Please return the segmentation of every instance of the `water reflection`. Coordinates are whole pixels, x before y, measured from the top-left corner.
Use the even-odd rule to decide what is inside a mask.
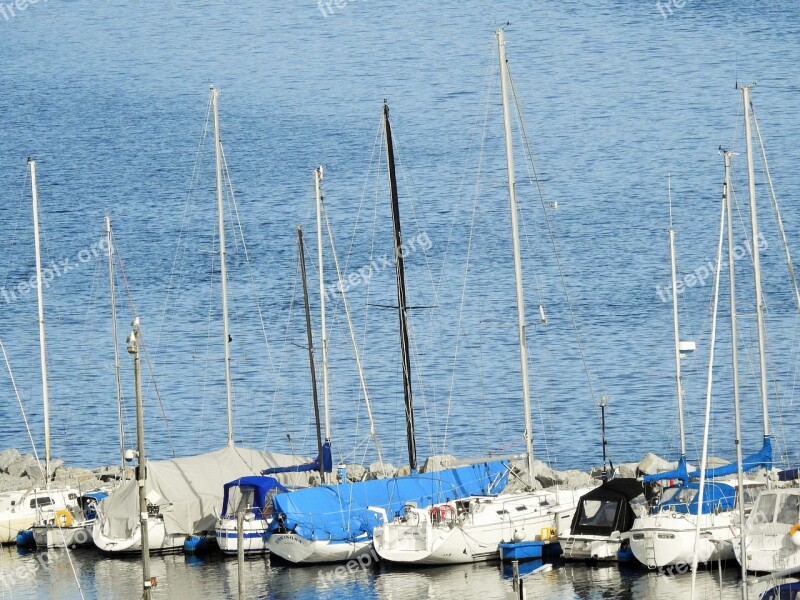
[[[386,564],[370,565],[364,568],[357,564],[296,567],[265,555],[246,558],[244,569],[248,597],[262,600],[303,599],[339,600],[346,598],[385,600],[430,599],[486,600],[505,599],[512,589],[510,566],[493,563],[410,569]],[[115,597],[134,598],[140,594],[141,565],[136,558],[105,558],[91,550],[79,550],[66,555],[62,550],[45,553],[20,553],[13,547],[0,548],[0,599],[37,600],[47,598],[70,599],[94,599],[107,598],[111,589]],[[670,576],[639,569],[635,566],[611,564],[588,567],[582,563],[557,563],[550,572],[532,573],[542,562],[522,563],[520,570],[526,582],[527,597],[532,600],[594,600],[602,597],[623,600],[656,599],[683,600],[691,594],[691,574]],[[152,557],[151,572],[159,581],[153,597],[174,600],[192,600],[196,598],[236,598],[238,591],[237,560],[217,553],[206,557],[187,557],[179,554]],[[729,563],[721,569],[698,572],[696,598],[735,598],[741,594],[737,564]],[[751,589],[751,598],[766,588],[766,584]]]

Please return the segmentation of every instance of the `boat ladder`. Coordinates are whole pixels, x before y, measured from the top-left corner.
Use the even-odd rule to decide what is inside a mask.
[[[657,568],[655,552],[654,541],[652,536],[645,534],[645,553],[646,565],[649,569],[653,569]]]

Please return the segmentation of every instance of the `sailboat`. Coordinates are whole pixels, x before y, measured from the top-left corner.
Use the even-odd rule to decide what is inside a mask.
[[[770,487],[758,495],[753,509],[742,526],[734,546],[734,551],[743,571],[772,572],[800,570],[800,488],[774,489]],[[764,327],[758,244],[753,244],[753,256],[757,310],[757,321],[761,367],[761,386],[762,408],[764,415],[764,435],[765,445],[770,441],[770,433],[767,406],[767,386],[764,343]],[[748,184],[753,240],[758,239],[756,208],[755,180],[750,120],[752,108],[749,86],[743,86],[741,90],[744,104],[746,149],[748,168]],[[779,473],[779,479],[787,482],[780,485],[797,485],[796,481],[800,476],[797,468]],[[790,275],[797,291],[792,264],[786,247]],[[768,184],[772,189],[772,184],[767,167]],[[766,157],[762,146],[762,156],[766,166]],[[778,214],[778,223],[782,233],[782,225]],[[757,121],[756,130],[760,141]]]
[[[150,549],[156,552],[173,552],[182,550],[187,539],[193,542],[213,540],[217,516],[222,505],[224,485],[232,480],[271,468],[291,466],[310,459],[237,447],[234,443],[233,416],[233,397],[228,309],[227,275],[223,197],[223,160],[218,107],[218,90],[212,86],[210,90],[211,107],[213,112],[216,167],[216,187],[222,305],[227,418],[227,446],[220,450],[196,456],[146,462],[146,493],[148,504],[148,533]],[[94,544],[103,552],[113,554],[139,552],[141,548],[141,533],[139,519],[138,483],[130,480],[101,502],[92,532]],[[300,487],[308,483],[307,474],[297,472],[279,476],[282,484]]]
[[[303,289],[309,359],[318,451],[318,459],[312,463],[295,467],[268,469],[263,475],[244,477],[224,485],[223,509],[215,527],[217,543],[223,552],[233,554],[238,553],[238,513],[244,512],[243,533],[244,552],[250,554],[267,552],[266,535],[273,518],[273,496],[278,493],[291,491],[273,477],[266,475],[292,471],[318,471],[321,484],[332,470],[331,445],[327,401],[325,403],[326,439],[323,443],[321,430],[313,340],[306,273],[302,227],[298,225],[297,229],[301,276]],[[322,174],[322,166],[314,171],[318,198],[320,197],[319,184]],[[323,362],[327,371],[327,361],[324,357]],[[322,302],[324,316],[324,296]]]
[[[97,514],[97,505],[108,496],[107,488],[81,493],[75,505],[64,511],[36,522],[31,529],[34,544],[38,548],[71,547],[92,544],[92,531]],[[122,399],[116,329],[116,310],[114,272],[114,248],[110,217],[106,216],[104,220],[109,263],[110,299],[112,318],[112,339],[114,343],[115,373],[116,377],[118,423],[120,440],[120,482],[124,482],[124,431],[122,417]]]
[[[374,548],[383,559],[395,562],[422,564],[445,564],[474,562],[499,558],[498,545],[504,541],[515,542],[549,539],[551,535],[567,531],[580,497],[592,488],[577,490],[552,489],[504,494],[478,494],[432,506],[429,510],[419,506],[407,506],[404,513],[374,530]],[[532,490],[534,473],[525,311],[518,220],[509,99],[509,77],[505,51],[505,32],[500,28],[496,33],[499,54],[509,194],[511,214],[521,374],[522,380],[528,486]]]
[[[510,464],[501,460],[478,463],[430,473],[418,473],[414,422],[413,399],[402,238],[394,154],[388,104],[383,105],[383,123],[392,207],[397,293],[403,375],[406,434],[410,476],[323,486],[276,495],[273,500],[275,517],[267,539],[267,546],[270,552],[293,563],[314,563],[346,561],[371,551],[374,527],[408,506],[424,508],[440,502],[453,501],[476,494],[498,493],[506,486]]]
[[[568,534],[561,537],[560,542],[565,559],[591,562],[602,561],[622,561],[630,559],[629,543],[627,534],[633,525],[636,517],[644,511],[644,488],[642,482],[633,478],[612,478],[581,497]]]
[[[23,532],[19,541],[24,545],[28,545],[33,541],[29,529],[35,523],[44,519],[52,519],[64,514],[77,505],[78,491],[71,488],[49,488],[52,474],[47,367],[42,273],[39,232],[38,195],[35,160],[29,158],[28,163],[31,181],[35,253],[36,263],[38,316],[45,449],[44,466],[44,486],[22,491],[12,491],[0,495],[0,544],[16,543],[18,539],[18,533]]]
[[[631,531],[631,548],[637,560],[651,569],[683,564],[691,565],[711,563],[733,559],[735,530],[745,498],[743,481],[738,493],[731,483],[718,480],[736,473],[738,464],[745,471],[772,466],[772,448],[767,405],[766,367],[758,245],[754,244],[752,249],[755,275],[756,307],[762,382],[762,406],[764,429],[763,446],[759,451],[734,463],[722,467],[689,473],[686,466],[685,441],[681,417],[681,456],[677,470],[643,477],[645,482],[654,482],[677,478],[680,482],[663,490],[660,501],[645,515],[637,519]],[[730,255],[732,250],[731,183],[731,153],[725,152],[725,176],[718,256],[721,251],[724,223],[727,217],[728,227],[732,339],[737,340],[735,292],[735,275]],[[673,316],[677,324],[677,308],[675,284],[676,270],[675,266],[674,231],[670,227],[670,244],[673,278]],[[737,409],[739,396],[737,346],[735,341],[732,345],[732,358],[734,377],[734,403]],[[751,189],[751,223],[753,239],[759,239],[755,209],[754,189]],[[679,358],[676,354],[678,394],[682,397]],[[750,126],[749,115],[744,122],[748,138]],[[752,481],[750,488],[761,485]],[[709,386],[711,379],[711,369],[709,369]],[[701,482],[691,481],[699,477]],[[676,345],[678,337],[676,324]]]

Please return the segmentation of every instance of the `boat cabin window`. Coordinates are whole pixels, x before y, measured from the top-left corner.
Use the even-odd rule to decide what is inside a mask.
[[[777,516],[777,522],[782,524],[793,525],[800,521],[800,496],[792,494],[783,496]]]
[[[241,511],[254,508],[256,492],[255,488],[251,486],[234,486],[230,488],[227,510],[228,514],[235,514]]]
[[[68,499],[73,501],[77,499],[77,497],[78,497],[76,493],[69,493],[68,495]]]
[[[614,525],[619,502],[612,500],[583,500],[579,525],[606,527]]]
[[[53,505],[54,503],[52,499],[48,496],[41,497],[35,498],[30,501],[30,508],[35,508]]]
[[[760,496],[752,513],[752,517],[756,523],[770,523],[774,520],[777,497],[777,495],[773,493],[768,493]]]

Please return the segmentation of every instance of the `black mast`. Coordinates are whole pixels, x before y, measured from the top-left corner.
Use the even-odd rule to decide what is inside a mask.
[[[316,433],[318,449],[319,472],[323,484],[325,480],[325,462],[323,452],[323,446],[320,422],[320,415],[315,365],[313,339],[307,283],[303,239],[302,226],[298,225],[297,230],[301,274],[303,289],[309,358],[312,387],[313,404],[316,427]]]
[[[409,465],[412,473],[417,471],[417,463],[413,407],[413,399],[411,379],[411,367],[408,330],[403,250],[394,154],[389,117],[388,103],[384,102],[383,118],[386,140],[387,160],[392,208],[396,273],[396,281],[400,327],[400,337],[403,366],[403,378]]]

